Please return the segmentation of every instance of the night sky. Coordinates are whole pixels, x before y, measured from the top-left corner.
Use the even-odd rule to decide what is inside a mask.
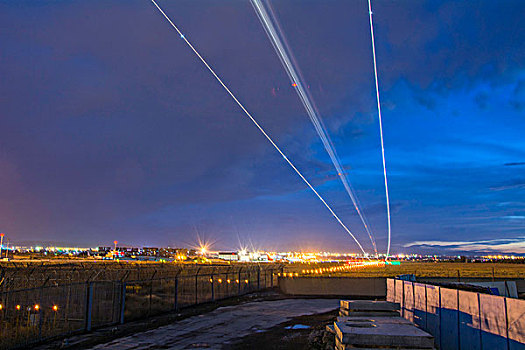
[[[133,246],[195,246],[198,235],[218,249],[255,248],[273,250],[305,250],[358,251],[357,246],[246,117],[149,1],[15,1],[0,1],[0,229],[12,243],[41,242],[88,245],[110,245],[113,240]],[[452,253],[482,251],[525,252],[525,3],[521,1],[377,1],[373,3],[387,165],[391,197],[393,252]],[[280,0],[272,3],[295,57],[373,230],[380,250],[386,251],[386,211],[366,1],[334,1]],[[329,202],[369,252],[372,246],[322,145],[251,6],[249,1],[160,0],[160,5],[291,159]]]

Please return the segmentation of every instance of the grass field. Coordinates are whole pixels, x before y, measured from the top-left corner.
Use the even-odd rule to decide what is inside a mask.
[[[525,264],[499,263],[471,263],[449,262],[401,262],[401,265],[371,266],[352,268],[348,268],[334,271],[329,269],[336,267],[342,267],[346,264],[322,263],[303,264],[299,263],[285,265],[284,270],[285,273],[292,273],[300,275],[317,276],[350,277],[393,277],[403,274],[414,274],[418,277],[452,277],[499,278],[525,278]],[[310,273],[307,271],[324,269],[327,271]]]

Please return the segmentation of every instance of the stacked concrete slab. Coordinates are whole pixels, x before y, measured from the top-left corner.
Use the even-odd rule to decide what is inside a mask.
[[[399,304],[385,301],[378,301],[356,300],[340,300],[340,310],[339,315],[342,316],[381,316],[385,317],[394,316],[400,316],[399,311]]]
[[[340,315],[334,324],[335,338],[335,350],[359,349],[363,350],[370,349],[434,349],[434,340],[432,336],[424,331],[418,328],[411,322],[399,316],[399,304],[383,301],[341,300]]]

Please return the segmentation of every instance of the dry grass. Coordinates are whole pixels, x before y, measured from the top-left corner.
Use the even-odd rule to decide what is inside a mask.
[[[399,265],[375,266],[356,268],[344,271],[317,273],[319,274],[305,274],[309,276],[357,277],[393,277],[403,274],[414,274],[419,277],[458,277],[458,272],[460,277],[491,278],[525,278],[525,264],[495,263],[471,263],[449,262],[403,262]],[[343,264],[321,263],[315,264],[289,264],[285,266],[284,272],[292,272],[301,275],[303,270],[307,270],[325,268],[329,268],[335,266],[346,266]]]

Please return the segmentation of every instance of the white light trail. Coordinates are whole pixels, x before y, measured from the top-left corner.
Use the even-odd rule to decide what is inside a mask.
[[[382,156],[382,160],[384,179],[386,201],[387,211],[387,222],[388,226],[387,241],[387,250],[385,260],[388,259],[389,254],[390,250],[391,240],[391,224],[390,211],[389,196],[385,157],[384,144],[383,137],[382,118],[379,88],[376,56],[374,34],[372,15],[373,14],[372,9],[371,0],[368,0],[369,17],[371,40],[373,59],[374,72],[375,82],[376,96],[378,112],[379,126],[381,146]]]
[[[182,40],[183,40],[212,74],[219,83],[231,97],[253,123],[284,159],[289,165],[314,193],[348,234],[352,237],[362,252],[366,255],[366,253],[357,239],[318,192],[315,189],[310,183],[287,157],[283,152],[242,104],[225,84],[222,80],[187,39],[179,29],[159,6],[155,0],[150,0],[169,23],[177,32]]]
[[[260,0],[251,0],[252,5],[286,72],[302,103],[336,170],[338,175],[356,210],[360,219],[363,224],[371,242],[377,258],[377,248],[370,227],[366,218],[360,209],[360,204],[346,175],[342,168],[341,163],[334,146],[328,135],[314,101],[308,90],[305,89],[302,77],[300,71],[289,46],[287,43],[282,30],[271,8],[269,8],[270,16]]]

